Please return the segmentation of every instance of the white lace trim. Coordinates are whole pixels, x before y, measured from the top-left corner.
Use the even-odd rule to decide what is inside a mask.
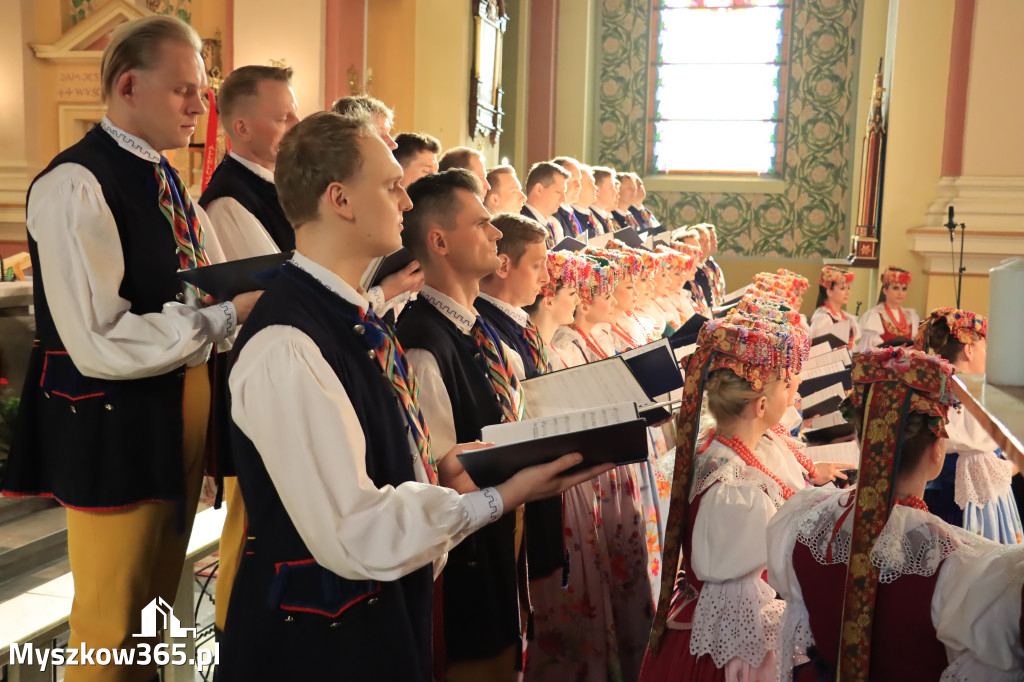
[[[692,656],[709,654],[717,668],[723,668],[728,661],[737,657],[755,668],[761,665],[766,654],[776,648],[779,630],[785,609],[785,602],[775,599],[775,591],[760,578],[760,571],[756,571],[740,579],[721,582],[704,582],[694,613],[690,649]]]
[[[954,500],[962,510],[969,502],[981,507],[1007,493],[1011,487],[1012,464],[990,452],[972,452],[959,455],[956,465]]]
[[[873,565],[880,570],[880,583],[890,583],[904,575],[932,576],[946,558],[955,553],[977,556],[991,548],[991,542],[965,530],[946,523],[926,512],[903,506],[896,506],[873,548],[871,555]],[[808,548],[819,564],[826,565],[848,563],[853,519],[853,489],[826,496],[796,519],[797,532],[796,539]],[[835,531],[839,518],[849,510],[840,528]]]
[[[939,682],[975,682],[982,680],[989,682],[1024,682],[1024,670],[1019,669],[1008,671],[997,669],[985,664],[969,652],[965,652],[956,658],[944,671]]]
[[[790,682],[792,678],[792,671],[795,666],[803,664],[809,660],[806,654],[808,648],[815,643],[809,622],[809,614],[804,604],[799,601],[786,603],[786,608],[779,633],[777,645],[777,655],[778,675],[780,682]]]
[[[755,487],[761,489],[770,499],[777,511],[785,501],[781,485],[759,469],[748,465],[731,449],[715,440],[698,458],[690,493],[688,500],[692,503],[696,497],[707,490],[716,483],[737,487]]]

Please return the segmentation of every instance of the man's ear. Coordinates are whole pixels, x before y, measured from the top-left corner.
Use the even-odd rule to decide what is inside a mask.
[[[252,135],[251,130],[246,120],[241,117],[236,117],[231,123],[231,128],[234,134],[238,139],[248,141]]]
[[[134,102],[135,92],[138,82],[138,74],[133,70],[128,70],[121,74],[116,83],[113,89],[113,95],[132,103]]]
[[[447,236],[444,230],[436,227],[430,227],[425,236],[425,242],[428,249],[437,253],[442,256],[448,255],[451,246],[447,243]]]
[[[344,187],[341,183],[333,182],[328,185],[321,199],[321,209],[348,221],[355,221],[355,216],[351,204],[348,200]]]
[[[497,255],[501,264],[495,272],[498,277],[505,280],[509,275],[512,269],[511,258],[506,254],[502,253]]]

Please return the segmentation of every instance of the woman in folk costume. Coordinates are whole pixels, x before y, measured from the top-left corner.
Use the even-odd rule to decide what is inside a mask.
[[[877,305],[862,315],[860,319],[861,339],[858,345],[858,350],[864,350],[882,345],[912,345],[920,320],[916,310],[902,307],[911,281],[911,276],[908,271],[890,266],[881,274],[881,289]]]
[[[569,557],[568,575],[556,574],[531,582],[530,589],[534,615],[534,637],[527,648],[524,681],[537,680],[603,682],[607,680],[637,680],[653,612],[653,602],[645,524],[641,510],[639,472],[635,465],[622,466],[563,493],[564,540]],[[559,324],[572,324],[578,288],[586,282],[591,263],[583,257],[562,252],[548,253],[549,281],[534,304],[526,309],[544,341],[548,342]],[[579,355],[563,355],[549,345],[548,357],[553,367],[560,369],[586,361]]]
[[[706,273],[702,275],[704,264],[704,253],[701,247],[698,231],[689,228],[680,228],[673,232],[672,237],[673,244],[678,243],[684,244],[697,250],[697,259],[694,279],[688,282],[685,287],[690,293],[694,308],[698,314],[710,319],[712,315],[713,299],[709,298],[710,286],[707,281]]]
[[[822,270],[819,279],[819,293],[815,310],[810,321],[810,336],[814,338],[837,331],[835,326],[845,321],[849,321],[849,332],[839,336],[848,336],[848,348],[852,350],[860,336],[859,326],[855,317],[846,312],[843,308],[849,300],[850,290],[854,275],[846,270],[826,265]]]
[[[586,272],[590,265],[586,259],[573,253],[560,251],[548,253],[546,263],[549,279],[532,305],[523,307],[536,327],[540,337],[545,346],[548,363],[552,371],[566,368],[575,364],[571,359],[562,355],[552,344],[552,339],[560,325],[572,325],[574,313],[580,301],[578,291],[586,276]]]
[[[643,275],[634,282],[638,297],[635,312],[646,332],[648,342],[661,338],[665,331],[667,323],[665,312],[655,301],[655,283],[660,274],[663,263],[650,252],[645,250],[635,249],[617,240],[613,239],[606,244],[607,250],[611,250],[634,255],[643,262]]]
[[[654,258],[661,263],[660,273],[655,286],[655,302],[665,313],[667,324],[663,336],[669,337],[682,326],[689,315],[685,316],[678,306],[672,294],[678,290],[681,274],[686,272],[687,258],[680,253],[670,248],[659,246],[653,253]]]
[[[621,269],[621,276],[613,293],[616,318],[610,329],[616,352],[621,353],[641,346],[653,340],[648,335],[650,330],[642,324],[636,312],[638,297],[636,284],[644,275],[644,261],[638,254],[607,250],[594,251],[597,256],[616,262]]]
[[[680,326],[696,313],[687,296],[688,292],[684,288],[688,277],[692,278],[695,271],[696,259],[674,248],[660,244],[656,246],[655,253],[662,255],[669,262],[666,271],[669,282],[667,288],[667,292],[663,298],[663,307],[670,306],[678,315]]]
[[[928,484],[925,499],[934,514],[946,521],[1003,544],[1021,543],[1024,533],[1019,512],[1011,488],[1011,478],[1019,471],[1014,464],[1002,458],[998,447],[976,418],[965,409],[949,415],[947,453],[942,473]],[[919,329],[915,344],[916,348],[935,354],[952,364],[960,372],[967,374],[985,373],[987,320],[969,311],[950,308],[939,308],[932,312]]]
[[[792,283],[793,295],[792,308],[800,315],[804,329],[809,329],[809,324],[808,320],[804,314],[800,312],[803,305],[805,295],[809,288],[809,281],[800,274],[784,268],[777,269],[777,274],[789,278]]]
[[[944,361],[904,347],[868,350],[854,357],[854,388],[845,409],[860,431],[862,451],[858,485],[850,490],[807,489],[792,497],[768,525],[768,581],[788,603],[778,643],[781,678],[789,681],[796,663],[796,679],[858,681],[1021,680],[1024,660],[1020,629],[1022,586],[1024,582],[1024,547],[1005,548],[940,520],[922,500],[926,481],[942,471],[946,413],[955,402],[951,388],[953,368]]]
[[[595,326],[614,322],[614,300],[612,294],[618,282],[619,271],[608,260],[586,256],[589,265],[578,291],[580,302],[575,311],[573,322],[569,325],[557,327],[550,344],[573,365],[603,359],[616,354],[610,339],[595,333]]]
[[[673,294],[678,302],[678,306],[688,320],[692,315],[698,314],[710,320],[711,312],[706,305],[695,300],[693,292],[690,287],[695,277],[701,253],[699,247],[692,246],[688,243],[673,241],[668,247],[683,255],[687,260],[686,267],[676,284]],[[659,245],[659,249],[666,248]]]
[[[771,680],[775,673],[775,634],[785,606],[762,578],[766,563],[765,530],[768,520],[793,492],[757,453],[763,434],[779,421],[790,399],[789,382],[799,371],[807,350],[807,337],[716,320],[707,322],[699,335],[697,351],[688,359],[682,407],[679,418],[672,502],[665,545],[662,592],[641,679],[647,681]],[[703,401],[716,425],[697,442]],[[684,565],[677,583],[675,571],[682,550]]]

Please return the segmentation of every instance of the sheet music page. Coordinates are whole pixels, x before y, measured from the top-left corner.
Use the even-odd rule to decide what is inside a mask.
[[[844,367],[851,365],[852,361],[848,348],[842,347],[823,353],[812,354],[803,365],[804,371],[818,367],[827,364],[837,363],[842,363]],[[828,344],[818,344],[818,346],[813,346],[812,349],[823,346],[828,349]]]
[[[802,369],[800,376],[802,380],[806,380],[844,372],[848,368],[841,362],[834,362],[827,364],[809,369]]]
[[[538,439],[593,429],[639,419],[636,403],[628,402],[592,409],[569,412],[536,419],[529,419],[517,422],[484,426],[481,437],[484,442],[493,442],[497,446],[526,442]]]
[[[587,243],[588,247],[599,248],[604,248],[609,240],[613,238],[613,234],[610,232],[601,234],[589,238]]]
[[[856,441],[817,446],[808,446],[803,453],[810,458],[813,463],[825,462],[832,463],[855,464],[859,469],[860,457],[860,446]]]
[[[635,403],[641,407],[647,406],[651,401],[620,355],[608,359],[546,374],[521,382],[525,393],[526,417],[537,418],[629,402]]]
[[[831,352],[829,344],[824,342],[813,344],[810,348],[809,355],[809,360]]]
[[[677,361],[681,362],[694,353],[697,348],[697,344],[690,344],[692,345],[683,346],[674,350],[674,353]]]
[[[663,347],[665,351],[672,352],[668,338],[664,338],[621,353],[618,355],[625,360],[651,352],[656,352]]]
[[[846,391],[842,384],[833,384],[833,385],[815,392],[802,399],[801,404],[805,410],[829,399],[835,396],[843,400],[846,396]]]
[[[807,431],[812,431],[839,425],[847,423],[840,411],[836,411],[829,414],[812,418],[807,427]]]

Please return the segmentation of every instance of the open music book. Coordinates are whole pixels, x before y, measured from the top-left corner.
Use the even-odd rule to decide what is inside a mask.
[[[815,446],[808,446],[803,453],[815,463],[827,462],[828,463],[853,464],[855,468],[859,468],[860,456],[860,446],[855,440],[846,442]]]
[[[458,456],[460,462],[475,483],[481,487],[498,484],[508,479],[523,468],[552,461],[570,452],[580,452],[585,459],[569,472],[604,463],[626,464],[645,460],[647,456],[647,425],[639,416],[636,403],[628,402],[522,421],[488,426],[481,431],[484,442],[495,442],[494,447],[468,451]]]

